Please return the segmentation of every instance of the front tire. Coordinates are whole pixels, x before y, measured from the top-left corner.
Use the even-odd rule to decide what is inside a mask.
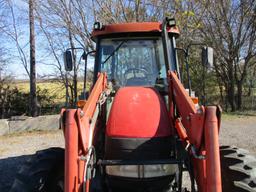
[[[10,191],[11,192],[64,192],[64,149],[60,148],[50,148],[43,150],[39,151],[27,161],[18,173]]]
[[[227,146],[224,146],[220,147],[221,168],[222,176],[222,191],[225,192],[256,192],[256,158],[250,155],[249,154],[247,150],[241,149],[235,147]]]

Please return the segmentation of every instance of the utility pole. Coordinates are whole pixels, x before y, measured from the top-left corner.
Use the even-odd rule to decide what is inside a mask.
[[[36,93],[36,72],[35,53],[35,41],[34,22],[34,0],[29,0],[29,18],[30,36],[30,115],[33,117],[38,116],[37,98]]]

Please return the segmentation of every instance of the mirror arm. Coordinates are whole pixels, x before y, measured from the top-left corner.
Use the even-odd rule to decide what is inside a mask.
[[[88,55],[93,54],[91,53],[96,53],[96,51],[94,50],[86,53],[84,52],[83,56],[82,56],[85,61],[84,77],[84,81],[83,90],[84,98],[86,98],[86,82],[87,68],[87,61]]]
[[[189,68],[189,50],[191,46],[200,46],[202,47],[206,45],[202,43],[193,42],[195,43],[190,43],[185,50],[184,48],[183,50],[185,54],[185,58],[186,58],[185,60],[187,73],[188,85],[189,92],[189,96],[191,96],[192,90],[190,75]]]
[[[189,50],[188,47],[185,53],[185,60],[187,73],[188,85],[189,92],[189,96],[191,96],[192,90],[191,81],[189,67]]]
[[[174,49],[179,50],[183,52],[185,56],[185,62],[187,74],[187,84],[188,82],[187,86],[189,90],[189,96],[191,96],[192,89],[191,86],[191,82],[189,68],[189,45],[186,49],[182,48],[176,48]],[[182,81],[182,79],[180,76],[180,80]]]

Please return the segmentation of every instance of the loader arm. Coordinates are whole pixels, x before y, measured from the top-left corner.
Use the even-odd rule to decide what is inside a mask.
[[[172,119],[175,119],[175,127],[178,134],[184,145],[190,149],[189,152],[191,156],[194,167],[194,173],[197,184],[200,192],[221,192],[221,179],[220,162],[219,147],[218,136],[220,121],[220,115],[219,117],[220,108],[215,106],[203,107],[196,107],[191,98],[178,78],[175,72],[169,72],[169,91],[170,115]],[[176,108],[176,114],[174,111]]]
[[[64,187],[66,192],[73,192],[84,191],[89,192],[90,179],[92,178],[93,170],[93,161],[95,161],[93,154],[94,152],[93,143],[93,139],[97,128],[96,124],[99,113],[100,101],[105,92],[107,83],[107,79],[106,74],[100,73],[96,82],[85,105],[81,108],[75,109],[67,109],[62,111],[62,119],[66,121],[63,123],[63,127],[65,139],[65,185]]]

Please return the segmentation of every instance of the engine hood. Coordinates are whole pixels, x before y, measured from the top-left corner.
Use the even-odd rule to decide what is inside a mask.
[[[165,102],[156,89],[152,88],[140,87],[125,87],[119,89],[115,97],[111,108],[109,117],[107,123],[107,136],[114,137],[144,138],[161,137],[171,136],[171,124],[168,115],[168,113]]]

